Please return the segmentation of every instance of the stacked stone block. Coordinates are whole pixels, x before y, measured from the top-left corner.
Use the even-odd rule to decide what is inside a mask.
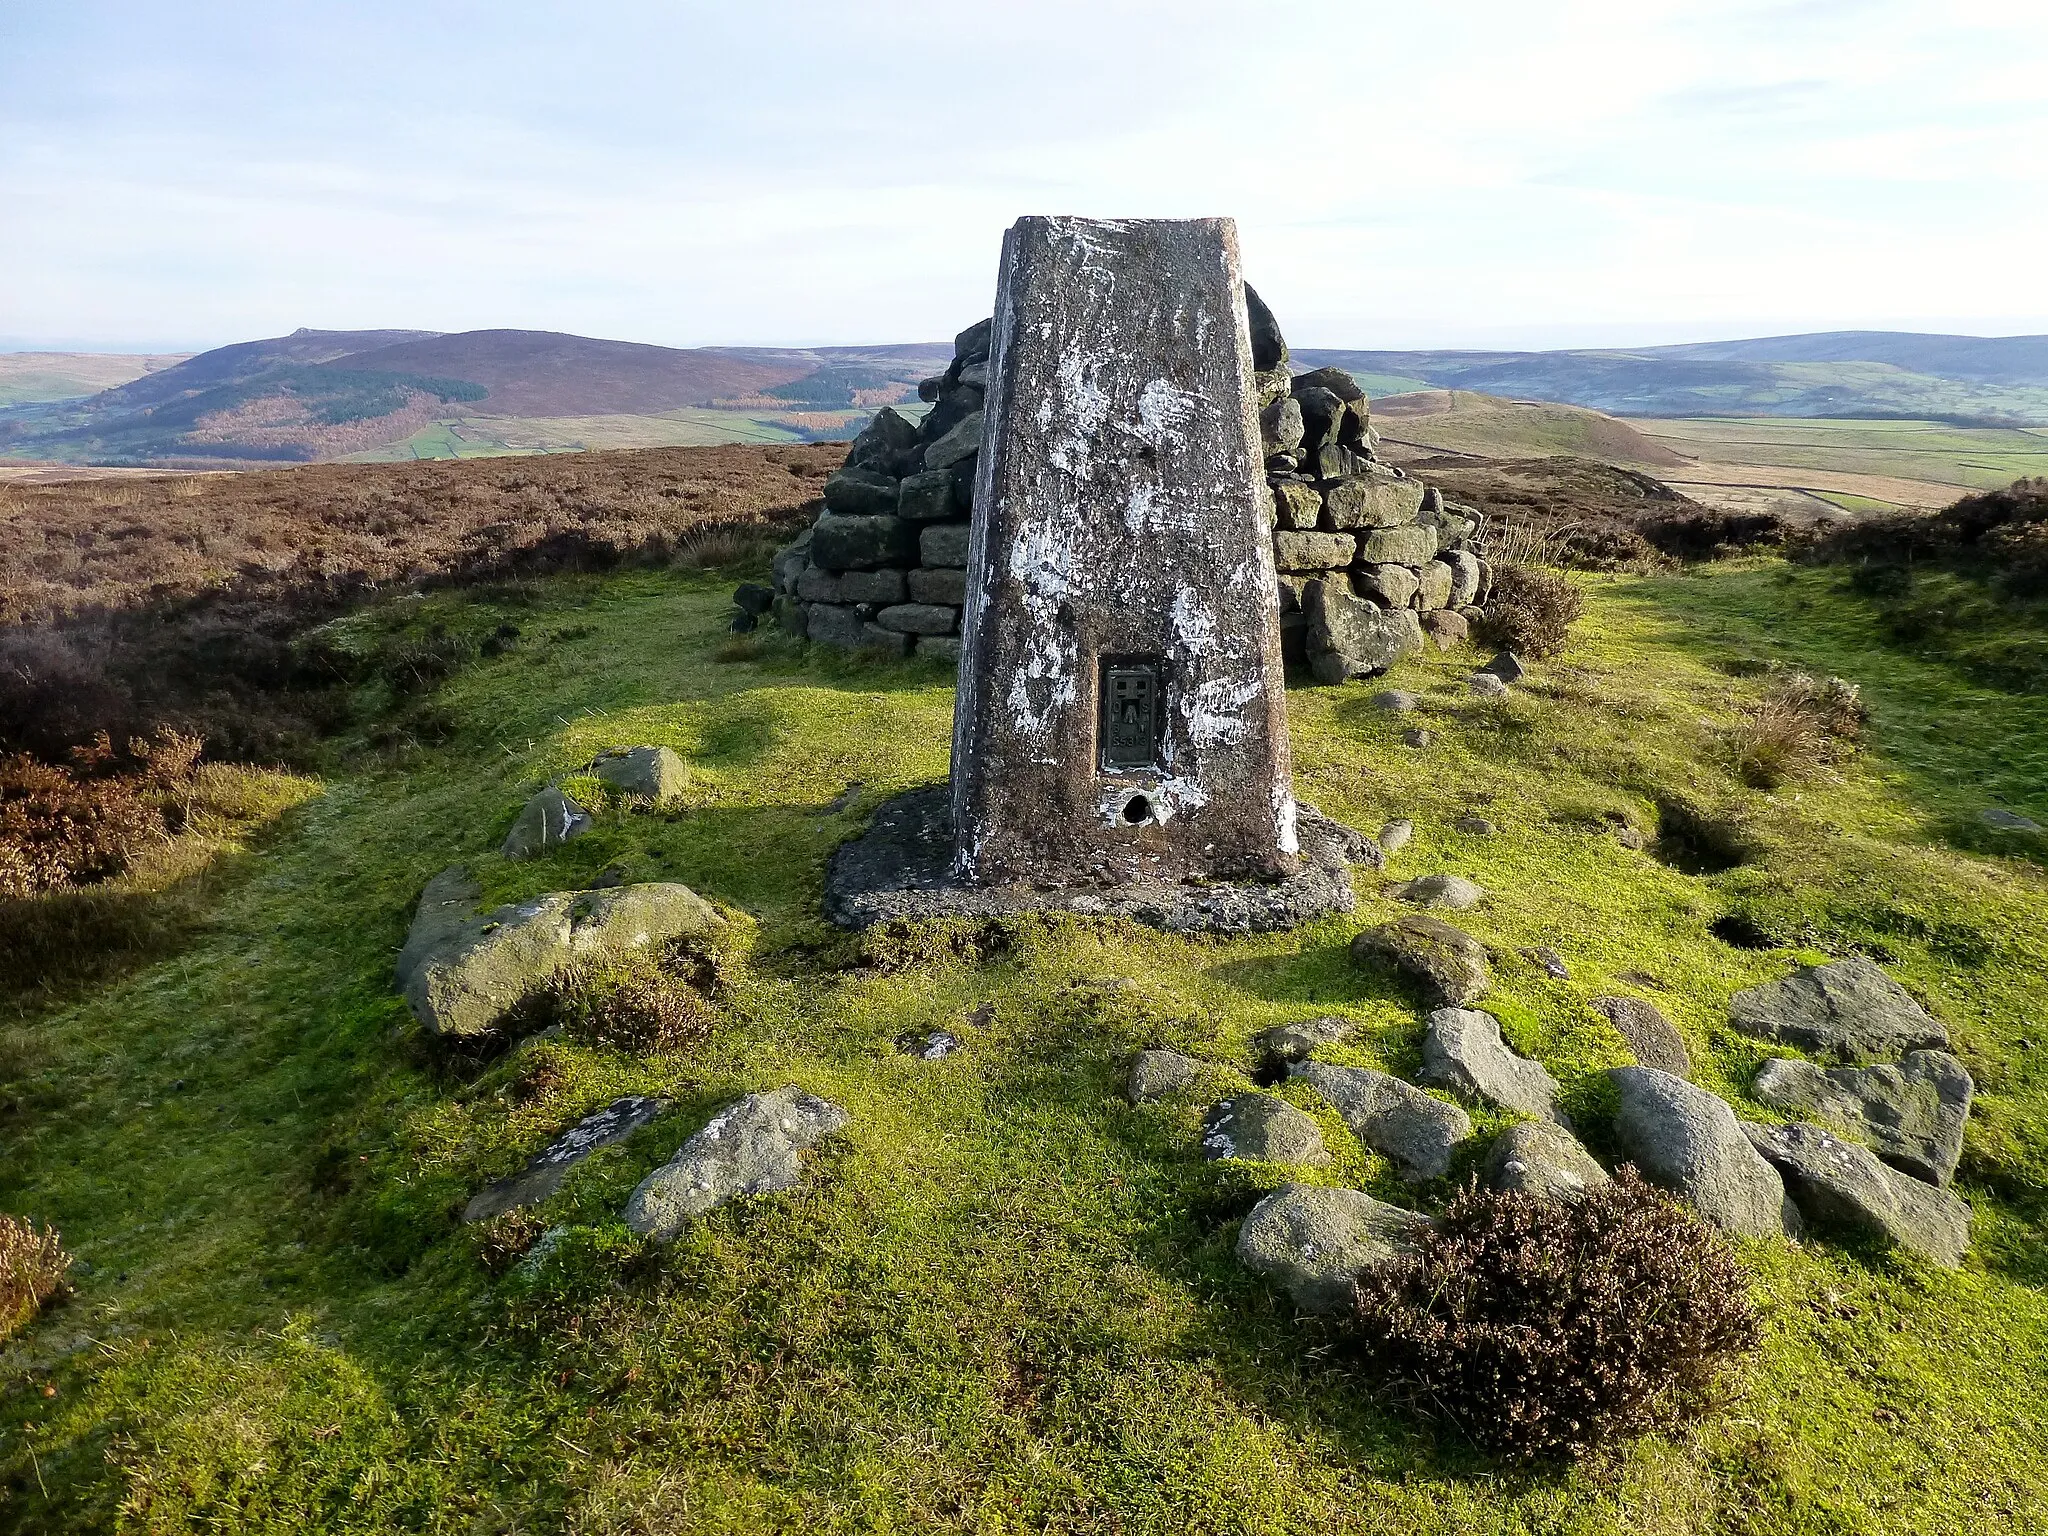
[[[1331,367],[1293,375],[1287,346],[1268,309],[1247,290],[1272,517],[1284,652],[1327,684],[1377,672],[1432,640],[1445,649],[1465,639],[1471,623],[1481,617],[1492,577],[1486,563],[1468,547],[1479,527],[1479,516],[1377,459],[1367,397],[1348,373]]]
[[[1286,344],[1268,308],[1246,287],[1272,525],[1284,654],[1327,684],[1376,673],[1432,641],[1444,649],[1463,641],[1489,595],[1491,572],[1471,547],[1480,516],[1377,459],[1367,397],[1348,373],[1334,367],[1293,375]],[[844,466],[825,483],[823,512],[813,527],[776,556],[774,614],[782,629],[824,644],[957,659],[975,468],[980,448],[991,322],[983,321],[959,334],[950,368],[920,385],[920,397],[933,407],[920,423],[885,407],[854,442]]]
[[[957,659],[974,476],[980,448],[991,324],[984,320],[959,335],[948,371],[922,382],[919,396],[933,407],[918,423],[887,407],[859,434],[844,465],[824,486],[824,511],[810,530],[776,556],[774,610],[780,627],[820,643]]]

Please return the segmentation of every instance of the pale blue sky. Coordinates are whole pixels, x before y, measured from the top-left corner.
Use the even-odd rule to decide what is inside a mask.
[[[946,336],[989,308],[1000,230],[1021,212],[1236,216],[1249,270],[1297,344],[1355,347],[1625,344],[1854,327],[2048,332],[2048,4],[2041,0],[1545,0],[1266,5],[1082,3],[694,4],[0,0],[0,346],[197,347],[310,326],[533,327],[675,344],[905,341]]]

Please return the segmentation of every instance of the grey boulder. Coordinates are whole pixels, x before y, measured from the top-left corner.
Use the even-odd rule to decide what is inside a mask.
[[[623,1218],[633,1230],[663,1243],[675,1239],[688,1221],[733,1198],[775,1192],[793,1187],[802,1174],[801,1154],[851,1121],[847,1110],[791,1085],[771,1092],[751,1094],[724,1109],[683,1145],[670,1161],[644,1179],[628,1201]]]
[[[1594,999],[1591,1006],[1610,1022],[1624,1040],[1639,1064],[1681,1077],[1690,1076],[1689,1051],[1674,1024],[1651,1002],[1634,996],[1614,995]]]
[[[1607,1172],[1570,1133],[1550,1121],[1536,1120],[1508,1127],[1496,1140],[1485,1165],[1484,1177],[1487,1187],[1498,1192],[1519,1193],[1546,1199],[1573,1199],[1611,1181]]]
[[[1171,1049],[1151,1048],[1139,1052],[1133,1061],[1126,1082],[1126,1097],[1133,1104],[1190,1094],[1211,1070],[1203,1063]]]
[[[1783,980],[1738,991],[1728,1005],[1731,1023],[1740,1032],[1851,1062],[1898,1055],[1917,1049],[1947,1049],[1948,1031],[1875,963],[1859,955],[1819,966],[1803,968]]]
[[[610,787],[631,798],[662,804],[680,795],[687,781],[687,766],[677,753],[665,746],[637,746],[613,749],[601,754],[588,765],[587,771]]]
[[[1421,698],[1412,692],[1398,689],[1388,689],[1375,694],[1370,701],[1375,707],[1388,712],[1397,713],[1411,712],[1421,705]]]
[[[1325,1165],[1330,1159],[1319,1127],[1310,1116],[1275,1096],[1249,1091],[1214,1105],[1205,1119],[1202,1138],[1203,1153],[1211,1160],[1252,1160],[1309,1166]]]
[[[1302,595],[1308,623],[1306,640],[1312,673],[1319,682],[1330,684],[1383,671],[1405,657],[1420,653],[1424,642],[1419,620],[1413,610],[1385,610],[1352,592],[1348,583],[1336,577],[1309,582]]]
[[[1457,1007],[1478,999],[1492,983],[1484,945],[1450,924],[1417,913],[1365,931],[1354,937],[1349,952],[1355,964],[1390,969],[1421,986],[1430,1007]]]
[[[1945,1187],[1952,1179],[1960,1159],[1974,1085],[1961,1061],[1946,1052],[1927,1050],[1910,1052],[1896,1065],[1825,1069],[1807,1061],[1781,1058],[1764,1062],[1754,1081],[1754,1096],[1777,1110],[1808,1116],[1867,1143],[1880,1159],[1916,1177]]]
[[[1477,905],[1485,898],[1486,892],[1471,880],[1455,874],[1439,873],[1420,877],[1397,885],[1390,892],[1404,902],[1423,907],[1443,907],[1455,910],[1465,910]]]
[[[1481,697],[1498,697],[1506,695],[1509,691],[1508,684],[1496,674],[1482,671],[1472,675],[1468,681],[1468,688],[1472,693]]]
[[[1724,1232],[1744,1236],[1800,1236],[1801,1219],[1776,1170],[1755,1150],[1727,1103],[1678,1077],[1643,1066],[1617,1068],[1610,1075],[1619,1090],[1619,1107],[1614,1124],[1617,1143],[1647,1178],[1684,1196],[1706,1220]]]
[[[511,828],[499,851],[504,858],[518,860],[538,855],[581,835],[593,825],[593,819],[586,809],[559,789],[551,786],[540,791],[530,798]]]
[[[1236,1255],[1246,1267],[1276,1282],[1302,1311],[1338,1316],[1350,1310],[1357,1275],[1406,1259],[1429,1222],[1426,1216],[1383,1203],[1359,1191],[1290,1184],[1265,1197],[1253,1208],[1240,1229]]]
[[[1290,1075],[1303,1079],[1328,1102],[1363,1143],[1393,1160],[1406,1179],[1419,1180],[1441,1177],[1448,1172],[1453,1150],[1472,1133],[1468,1113],[1399,1079],[1370,1069],[1334,1066],[1310,1060],[1295,1064]]]
[[[1503,1040],[1498,1020],[1487,1012],[1462,1008],[1441,1008],[1428,1015],[1422,1047],[1423,1065],[1419,1080],[1469,1099],[1539,1119],[1564,1122],[1554,1103],[1560,1087],[1544,1066],[1511,1050]]]
[[[488,1186],[469,1201],[460,1217],[465,1224],[489,1219],[516,1208],[539,1203],[556,1194],[570,1169],[601,1148],[623,1140],[666,1109],[667,1100],[630,1094],[581,1119],[532,1158],[519,1172]]]
[[[1513,684],[1520,681],[1526,675],[1526,669],[1520,658],[1508,649],[1498,652],[1480,671],[1499,677],[1505,683]]]
[[[1391,854],[1403,847],[1412,839],[1414,829],[1412,820],[1404,818],[1386,822],[1381,829],[1378,841],[1384,853]]]
[[[1751,1124],[1744,1127],[1752,1144],[1782,1175],[1803,1215],[1813,1223],[1881,1237],[1942,1266],[1957,1267],[1970,1244],[1970,1205],[1952,1193],[1885,1166],[1868,1149],[1842,1140],[1818,1125],[1763,1126]]]
[[[725,931],[726,923],[697,893],[678,883],[646,883],[595,890],[550,893],[477,914],[480,887],[458,866],[438,874],[424,890],[396,968],[401,989],[416,1018],[434,1034],[473,1037],[491,1032],[503,1015],[572,961],[592,957],[621,957],[679,939],[712,937]]]

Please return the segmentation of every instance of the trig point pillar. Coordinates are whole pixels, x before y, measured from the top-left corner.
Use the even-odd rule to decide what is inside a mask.
[[[1298,860],[1271,540],[1235,223],[1226,219],[1174,221],[1027,217],[1008,230],[1002,254],[968,568],[952,770],[953,878],[977,886],[1274,878],[1293,872]]]

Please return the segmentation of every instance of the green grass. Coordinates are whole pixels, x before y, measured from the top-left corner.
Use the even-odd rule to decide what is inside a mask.
[[[1351,377],[1373,400],[1384,396],[1431,390],[1437,387],[1424,380],[1400,375],[1365,372],[1354,372]]]
[[[1419,1031],[1413,999],[1349,967],[1349,934],[1396,910],[1364,874],[1358,915],[1288,934],[1212,943],[1087,922],[1017,923],[985,963],[960,958],[941,929],[866,953],[816,917],[823,858],[888,792],[944,773],[951,687],[930,669],[808,660],[772,639],[716,663],[730,579],[637,575],[548,583],[516,650],[462,672],[423,707],[432,747],[387,744],[237,847],[204,929],[180,951],[13,1031],[0,1058],[0,1208],[54,1221],[89,1266],[75,1299],[0,1352],[0,1530],[1846,1532],[2022,1529],[2048,1520],[2048,1035],[2048,898],[2036,843],[1998,844],[1972,818],[1992,798],[2047,818],[2048,704],[1967,685],[1944,662],[1889,650],[1871,608],[1825,573],[1760,564],[1680,578],[1595,583],[1577,647],[1497,707],[1463,692],[1469,656],[1408,662],[1390,681],[1421,692],[1436,744],[1413,752],[1362,686],[1291,694],[1300,794],[1361,828],[1407,814],[1419,829],[1389,875],[1457,869],[1495,893],[1467,924],[1503,954],[1491,1002],[1514,1043],[1548,1063],[1597,1144],[1603,1070],[1624,1055],[1590,1003],[1627,970],[1651,971],[1708,1084],[1738,1099],[1761,1050],[1724,1028],[1728,994],[1826,952],[1871,952],[1947,1019],[1981,1088],[1962,1183],[1978,1210],[1975,1258],[1960,1275],[1837,1243],[1745,1245],[1769,1340],[1726,1411],[1690,1438],[1642,1443],[1606,1472],[1503,1476],[1445,1427],[1401,1415],[1230,1257],[1237,1219],[1281,1171],[1203,1164],[1196,1106],[1125,1107],[1115,1089],[1132,1050],[1163,1041],[1240,1070],[1256,1029],[1329,1011],[1361,1021],[1353,1060],[1412,1070]],[[753,920],[754,955],[711,1042],[686,1056],[639,1059],[552,1040],[482,1061],[435,1051],[392,992],[390,966],[420,885],[460,858],[501,898],[620,873],[683,880]],[[797,1191],[720,1210],[667,1251],[646,1251],[615,1219],[627,1191],[720,1103],[793,1080],[854,1112]],[[1838,773],[1764,796],[1735,781],[1723,738],[1771,660],[1844,673],[1873,705],[1870,748]],[[581,1114],[624,1091],[661,1091],[673,1111],[580,1168],[545,1214],[563,1234],[544,1260],[494,1281],[450,1212]],[[685,804],[659,815],[619,815],[547,860],[508,867],[490,853],[526,793],[610,744],[666,742],[693,764]],[[1683,875],[1598,830],[1607,811],[1651,827],[1662,795],[1742,819],[1756,856],[1721,876]],[[1324,1177],[1415,1200],[1310,1097],[1339,1159]],[[961,1052],[929,1064],[896,1051],[897,1035],[941,1026],[962,1035]],[[1708,925],[1733,911],[1790,947],[1732,949]],[[1572,974],[1554,983],[1516,951],[1553,945]],[[1448,830],[1475,807],[1501,827],[1491,839]]]
[[[403,441],[347,455],[343,462],[389,462],[416,459],[476,458],[542,452],[572,452],[598,449],[710,445],[741,442],[784,443],[804,441],[803,435],[771,413],[700,409],[685,409],[656,415],[601,415],[551,418],[471,417],[434,422]]]

